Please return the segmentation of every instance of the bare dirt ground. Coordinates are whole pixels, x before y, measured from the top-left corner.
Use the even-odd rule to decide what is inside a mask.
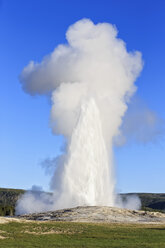
[[[16,222],[26,222],[27,220],[26,219],[22,219],[15,217],[0,217],[0,224],[4,224],[15,221]]]

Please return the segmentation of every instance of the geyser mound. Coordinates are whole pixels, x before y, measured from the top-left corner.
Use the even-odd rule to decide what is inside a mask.
[[[84,207],[80,206],[75,208],[64,209],[43,213],[31,214],[20,216],[18,217],[29,220],[46,221],[60,221],[81,222],[94,222],[99,223],[97,222],[110,223],[138,223],[143,224],[141,223],[164,224],[165,222],[165,213],[155,212],[143,211],[124,209],[114,207],[96,206],[86,206]]]
[[[44,194],[35,195],[29,192],[20,199],[17,204],[17,213],[37,212],[81,205],[106,205],[113,206],[117,204],[114,190],[115,186],[113,170],[113,158],[112,149],[114,137],[119,134],[119,130],[129,99],[136,89],[134,83],[142,68],[141,54],[138,52],[127,52],[125,44],[121,39],[117,38],[117,30],[112,24],[104,23],[94,24],[90,19],[82,19],[69,27],[66,33],[66,38],[68,43],[57,46],[50,56],[45,57],[41,63],[30,62],[23,70],[20,79],[24,90],[32,95],[52,93],[51,127],[55,134],[61,134],[65,137],[67,145],[65,153],[61,155],[58,159],[52,161],[53,166],[55,166],[55,173],[52,177],[51,185],[54,192],[52,196],[47,196]]]

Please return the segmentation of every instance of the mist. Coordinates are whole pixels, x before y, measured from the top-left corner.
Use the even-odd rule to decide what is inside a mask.
[[[121,127],[120,128],[120,135],[116,136],[114,141],[116,146],[122,146],[129,142],[134,142],[138,143],[142,145],[145,145],[149,143],[153,144],[158,143],[162,143],[160,142],[164,139],[165,129],[165,123],[164,119],[151,109],[140,99],[136,96],[134,96],[129,103],[129,105],[125,115],[124,115]]]
[[[117,37],[118,31],[114,25],[107,23],[101,23],[95,24],[89,19],[82,19],[69,27],[66,33],[66,44],[61,44],[56,47],[52,53],[44,57],[40,64],[32,61],[24,68],[20,76],[20,81],[24,91],[31,95],[51,95],[51,100],[52,106],[50,116],[50,124],[54,135],[60,134],[64,136],[66,143],[66,147],[62,155],[55,159],[47,162],[55,167],[50,184],[54,192],[48,200],[45,195],[39,194],[39,197],[30,192],[22,196],[17,203],[16,214],[34,212],[38,212],[82,205],[89,205],[122,206],[117,199],[115,191],[115,178],[113,156],[113,151],[114,139],[120,132],[120,127],[131,97],[135,93],[136,89],[135,82],[141,71],[143,66],[141,53],[137,51],[129,52],[128,53],[125,42]]]

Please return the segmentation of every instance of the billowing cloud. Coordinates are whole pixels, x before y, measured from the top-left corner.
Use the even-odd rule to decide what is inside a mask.
[[[137,97],[133,99],[129,105],[128,109],[123,119],[123,122],[120,130],[120,134],[115,139],[115,144],[121,146],[119,145],[123,145],[127,142],[133,141],[134,142],[143,143],[141,144],[154,143],[159,141],[164,137],[165,131],[165,121],[154,111],[148,108],[144,102],[138,98]]]
[[[141,55],[139,51],[128,52],[125,43],[117,37],[117,31],[116,27],[108,23],[102,23],[94,24],[90,19],[82,19],[69,27],[66,33],[67,44],[62,44],[57,46],[52,53],[45,57],[39,64],[32,61],[24,68],[20,76],[23,89],[31,95],[40,94],[38,95],[51,94],[52,105],[51,114],[51,126],[54,134],[62,134],[67,141],[67,145],[65,155],[58,159],[57,167],[51,183],[54,189],[53,202],[51,208],[57,208],[88,204],[89,205],[115,205],[113,162],[112,145],[114,136],[118,134],[122,119],[127,109],[127,104],[128,100],[136,90],[134,83],[140,72],[143,65]],[[22,201],[18,201],[18,209],[22,208]]]

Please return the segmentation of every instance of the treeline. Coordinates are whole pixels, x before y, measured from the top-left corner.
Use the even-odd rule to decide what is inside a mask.
[[[5,206],[1,205],[0,208],[0,216],[11,216],[15,215],[15,207],[11,206]]]
[[[154,211],[165,212],[165,193],[130,193],[126,194],[121,194],[121,195],[123,198],[127,196],[136,195],[140,198],[142,206],[141,207],[142,210],[150,211]]]
[[[15,206],[18,199],[24,192],[25,194],[25,190],[13,189],[0,188],[0,216],[11,216],[15,215]]]
[[[25,190],[16,189],[12,189],[0,188],[0,216],[11,216],[15,214],[15,206],[17,201],[22,194],[25,193]],[[151,211],[158,211],[165,212],[165,194],[161,193],[162,194],[150,193],[131,193],[127,194],[121,194],[121,195],[124,199],[126,196],[137,195],[141,200],[142,206],[142,210]]]

